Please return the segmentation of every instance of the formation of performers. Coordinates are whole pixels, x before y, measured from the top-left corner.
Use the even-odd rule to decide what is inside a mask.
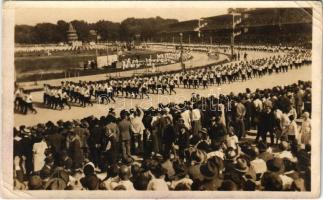
[[[273,72],[277,73],[284,72],[288,72],[288,70],[293,68],[297,69],[307,64],[311,64],[311,54],[308,52],[304,53],[291,54],[282,56],[273,56],[268,58],[264,58],[253,60],[237,62],[235,64],[231,63],[219,66],[212,66],[208,68],[191,70],[187,72],[178,73],[174,75],[175,80],[179,80],[180,83],[183,84],[184,88],[198,88],[201,84],[205,89],[208,84],[215,84],[219,85],[225,83],[230,83],[234,81],[245,81],[252,78],[257,77],[261,77],[267,74],[271,75]]]
[[[64,109],[65,106],[71,108],[70,102],[76,103],[83,107],[93,105],[93,101],[104,104],[116,102],[115,97],[136,98],[149,98],[149,94],[157,94],[161,95],[168,94],[176,94],[175,88],[181,85],[185,88],[192,89],[196,89],[200,87],[206,88],[210,85],[231,83],[235,81],[245,81],[252,78],[261,77],[267,74],[270,75],[273,73],[288,72],[289,69],[297,69],[303,66],[311,63],[311,52],[300,52],[282,55],[277,55],[266,58],[251,60],[245,60],[238,62],[201,68],[198,68],[176,73],[167,73],[159,74],[148,77],[136,77],[121,79],[112,79],[103,81],[91,82],[86,82],[82,81],[76,82],[62,82],[60,86],[51,86],[47,84],[44,85],[44,92],[43,103],[52,109]],[[32,105],[31,95],[29,93],[25,98],[20,98],[20,90],[17,90],[15,105],[16,110],[26,114],[28,109],[35,113],[37,112]]]
[[[172,51],[174,52],[170,52],[158,54],[157,53],[156,58],[149,57],[151,58],[147,58],[144,60],[133,59],[129,58],[122,61],[122,69],[137,68],[141,67],[142,66],[148,66],[148,67],[164,65],[176,63],[180,61],[180,52],[178,51]],[[182,57],[183,61],[185,61],[191,58],[192,58],[192,56],[189,51],[184,51]]]
[[[44,97],[43,101],[45,105],[46,105],[53,109],[64,109],[64,105],[66,105],[70,108],[69,102],[78,103],[83,107],[86,107],[88,105],[93,105],[92,100],[96,100],[98,103],[105,104],[113,102],[116,102],[115,97],[136,98],[149,98],[149,94],[162,94],[160,95],[169,94],[176,94],[175,87],[178,83],[173,78],[159,77],[144,78],[136,77],[136,78],[125,80],[111,80],[96,82],[62,82],[60,87],[53,87],[47,84],[44,85]]]

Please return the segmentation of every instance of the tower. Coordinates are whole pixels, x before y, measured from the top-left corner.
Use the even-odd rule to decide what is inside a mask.
[[[79,39],[78,38],[76,31],[73,26],[72,23],[69,23],[69,28],[67,32],[67,35],[68,43],[71,44]]]

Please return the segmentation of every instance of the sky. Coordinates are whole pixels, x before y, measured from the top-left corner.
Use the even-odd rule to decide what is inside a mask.
[[[15,10],[15,24],[19,24],[34,25],[38,23],[46,22],[55,23],[59,20],[63,20],[68,22],[74,20],[84,20],[90,23],[96,22],[100,20],[107,20],[115,22],[120,22],[125,19],[129,17],[140,18],[146,18],[159,16],[163,18],[168,18],[177,19],[180,21],[195,19],[225,14],[227,13],[227,9],[201,8],[194,8],[190,7],[178,8],[174,7],[166,8],[136,8],[132,7],[132,8],[64,8],[19,8]]]
[[[7,1],[4,5],[5,8],[13,8],[15,17],[15,24],[21,24],[34,25],[38,23],[45,22],[55,23],[59,20],[69,21],[76,20],[84,20],[90,23],[96,22],[99,20],[107,20],[115,22],[120,22],[129,17],[142,18],[146,18],[159,16],[163,18],[172,18],[182,21],[225,14],[227,13],[228,8],[241,8],[264,7],[299,7],[301,6],[308,7],[311,3],[300,1],[251,1],[247,2],[243,1],[94,1],[73,1],[69,2],[57,1],[35,1],[31,2],[25,1]]]

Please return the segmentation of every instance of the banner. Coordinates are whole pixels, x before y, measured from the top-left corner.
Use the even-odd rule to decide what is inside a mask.
[[[98,56],[97,59],[97,67],[100,68],[104,67],[105,66],[111,66],[112,63],[117,61],[118,57],[117,55],[110,55],[106,56]]]

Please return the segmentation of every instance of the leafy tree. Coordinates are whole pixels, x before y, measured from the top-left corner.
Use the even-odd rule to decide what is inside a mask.
[[[16,25],[15,28],[15,43],[37,43],[36,35],[34,31],[34,27],[33,26],[23,25]]]

